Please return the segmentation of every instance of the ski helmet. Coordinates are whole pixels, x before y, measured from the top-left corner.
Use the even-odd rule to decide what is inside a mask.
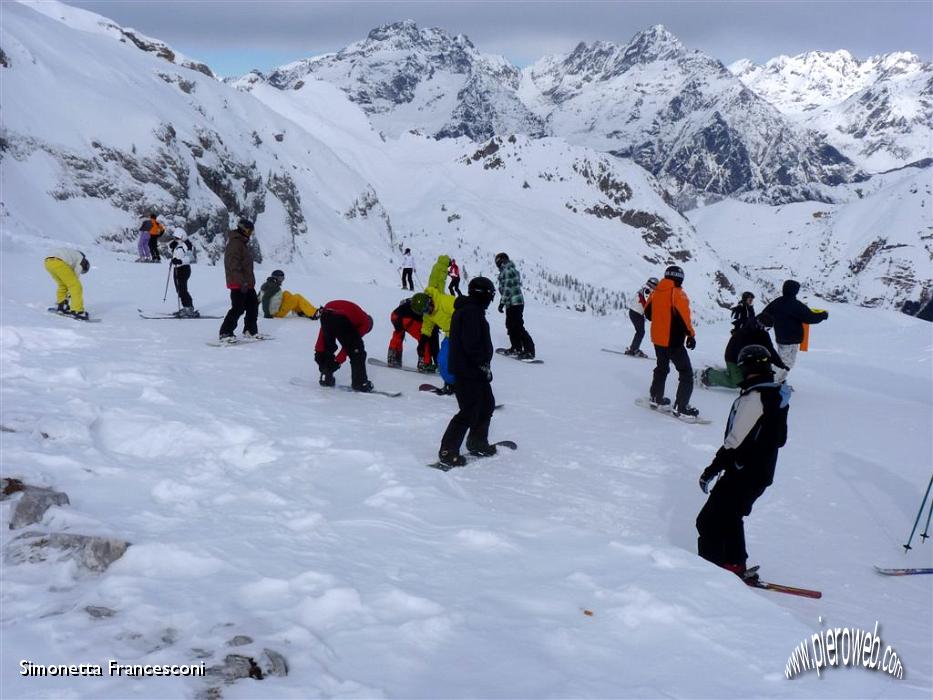
[[[676,282],[682,282],[684,279],[684,272],[682,268],[676,265],[672,265],[667,267],[665,271],[664,276],[666,279],[670,279]]]
[[[647,281],[646,286],[651,289],[655,289],[659,281],[656,277],[650,277]]]
[[[741,298],[741,302],[745,302],[750,299],[754,301],[755,297],[753,293],[749,291],[746,291],[742,293]]]
[[[284,280],[285,276],[285,272],[279,269],[277,269],[273,271],[272,272],[270,276],[274,278],[276,278],[280,280]]]
[[[769,373],[773,373],[770,350],[761,345],[753,344],[745,347],[740,351],[737,360],[737,364],[745,377],[756,374]]]
[[[247,233],[251,233],[254,229],[254,225],[252,221],[246,218],[240,218],[238,224],[238,228],[243,231]]]
[[[81,252],[82,258],[80,264],[81,274],[85,274],[89,271],[90,265],[88,259]]]
[[[173,238],[183,241],[187,240],[187,233],[182,227],[178,227],[174,229],[172,234]]]
[[[426,293],[420,292],[415,294],[411,298],[411,308],[417,315],[423,315],[427,310],[430,302],[430,298]]]
[[[496,292],[495,287],[491,280],[482,276],[472,278],[468,285],[468,296],[483,304],[485,309],[491,303],[495,296]]]
[[[499,252],[495,257],[495,264],[497,268],[501,267],[504,263],[510,260],[509,256],[504,252]]]

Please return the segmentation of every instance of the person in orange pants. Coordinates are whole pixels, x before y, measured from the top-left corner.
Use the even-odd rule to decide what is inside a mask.
[[[314,319],[318,319],[318,309],[303,296],[286,291],[281,288],[286,274],[281,270],[274,270],[271,275],[260,288],[260,302],[265,318],[283,318],[293,311],[297,315]]]
[[[408,298],[403,300],[390,316],[394,331],[389,343],[387,358],[387,364],[392,367],[401,367],[404,338],[406,333],[410,335],[420,343],[422,338],[422,314],[416,312],[412,307],[412,299]]]
[[[61,248],[50,251],[44,262],[45,267],[57,284],[56,299],[57,311],[84,320],[88,320],[88,313],[84,310],[83,289],[78,275],[86,273],[90,269],[89,261],[81,251],[68,248]]]

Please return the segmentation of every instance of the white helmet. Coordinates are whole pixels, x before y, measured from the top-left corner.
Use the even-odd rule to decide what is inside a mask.
[[[175,228],[172,234],[173,238],[184,241],[188,238],[186,231],[183,228],[179,227]]]

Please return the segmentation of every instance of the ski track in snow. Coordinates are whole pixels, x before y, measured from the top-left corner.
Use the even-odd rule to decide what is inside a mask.
[[[189,697],[209,686],[203,679],[21,678],[19,659],[42,663],[161,663],[222,662],[224,654],[278,650],[289,662],[289,676],[223,686],[224,697],[616,697],[629,696],[929,697],[933,676],[930,576],[891,580],[873,573],[871,564],[904,565],[900,549],[916,510],[929,467],[931,394],[929,325],[896,314],[830,305],[831,321],[812,329],[812,348],[794,369],[789,445],[781,452],[775,483],[758,502],[746,528],[751,555],[767,580],[823,589],[821,602],[752,590],[696,557],[694,519],[704,500],[696,479],[720,443],[731,394],[697,389],[693,401],[714,424],[696,427],[654,417],[631,403],[647,389],[653,364],[598,352],[599,346],[623,346],[632,332],[625,316],[596,319],[530,305],[526,319],[546,365],[530,366],[493,359],[494,393],[508,408],[494,416],[490,439],[516,439],[520,448],[448,473],[427,469],[456,402],[417,392],[422,376],[368,367],[377,388],[402,390],[402,398],[367,397],[289,385],[292,376],[314,376],[313,343],[319,325],[306,319],[259,320],[277,341],[232,350],[208,348],[220,321],[157,323],[137,318],[141,297],[161,291],[162,275],[96,251],[93,271],[84,279],[88,308],[105,321],[90,327],[45,313],[53,289],[37,252],[3,258],[2,391],[3,474],[67,492],[72,504],[51,509],[34,529],[113,536],[133,545],[102,575],[80,574],[71,563],[4,564],[2,674],[6,697]],[[860,669],[832,669],[788,682],[782,672],[793,647],[819,629],[819,615],[830,625],[872,629],[875,619],[907,669],[902,682]],[[377,321],[366,341],[370,356],[383,357],[399,290],[290,273],[289,286],[321,301],[343,297],[359,301]],[[222,269],[196,265],[191,288],[202,311],[224,312]],[[728,334],[726,324],[700,327],[694,366],[718,359]],[[917,543],[908,563],[930,566],[933,546]],[[490,312],[494,344],[505,343],[503,316]],[[113,617],[91,619],[88,605],[111,607]],[[226,642],[241,633],[254,642],[232,651]],[[3,522],[9,522],[15,498],[0,503]],[[21,533],[3,528],[2,546]]]

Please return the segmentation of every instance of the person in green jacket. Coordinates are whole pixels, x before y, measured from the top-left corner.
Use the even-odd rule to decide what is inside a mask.
[[[520,274],[514,264],[506,253],[502,252],[496,255],[495,264],[499,271],[498,283],[500,298],[498,309],[500,313],[506,312],[506,329],[510,340],[511,346],[505,354],[515,355],[520,359],[535,359],[535,347],[533,339],[525,328],[523,319],[524,301],[522,291]]]

